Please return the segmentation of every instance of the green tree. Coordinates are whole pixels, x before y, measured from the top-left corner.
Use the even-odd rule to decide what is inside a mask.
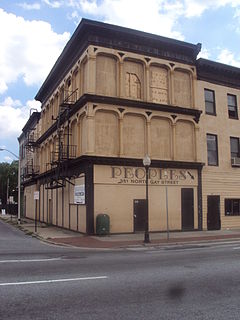
[[[18,181],[18,161],[14,161],[10,164],[5,162],[0,163],[0,198],[3,206],[5,206],[7,202],[7,191],[9,196],[13,196],[15,201],[17,202],[17,197],[18,189],[17,191]]]

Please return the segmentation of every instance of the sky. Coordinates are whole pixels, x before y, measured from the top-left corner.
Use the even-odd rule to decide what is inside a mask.
[[[202,43],[201,57],[235,66],[240,68],[240,0],[106,0],[0,0],[0,148],[7,149],[18,155],[18,142],[17,138],[21,133],[22,128],[29,117],[31,108],[41,110],[41,103],[34,100],[34,98],[58,57],[82,18],[90,19],[114,24],[176,39],[181,40],[195,44]],[[0,151],[0,162],[10,162],[15,159],[10,152]]]

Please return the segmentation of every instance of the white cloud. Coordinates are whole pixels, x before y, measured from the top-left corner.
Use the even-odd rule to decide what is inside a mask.
[[[236,59],[234,55],[231,51],[227,49],[223,49],[220,53],[217,58],[217,61],[222,62],[220,63],[228,64],[233,66],[240,67],[240,55],[238,59]]]
[[[221,7],[227,6],[227,5],[232,7],[235,8],[240,6],[240,1],[238,0],[189,0],[185,0],[184,3],[184,11],[185,11],[184,15],[187,17],[194,17],[202,15],[203,12],[210,9],[215,10]]]
[[[33,100],[28,100],[26,104],[26,105],[29,109],[30,110],[32,109],[34,111],[41,111],[41,103],[39,101]]]
[[[240,0],[185,0],[181,1],[177,0],[148,0],[146,5],[146,0],[104,0],[100,1],[94,0],[70,0],[65,2],[65,6],[69,6],[73,8],[75,12],[73,15],[69,15],[72,19],[79,18],[76,14],[76,10],[97,18],[101,17],[106,22],[128,27],[179,39],[184,39],[183,35],[177,30],[177,24],[180,17],[192,18],[201,16],[206,10],[214,10],[227,5],[237,9],[240,7]]]
[[[240,8],[237,8],[235,11],[235,13],[234,18],[236,19],[236,23],[234,27],[235,31],[238,33],[240,33]]]
[[[8,88],[6,83],[5,80],[0,78],[0,94],[4,93],[7,89]]]
[[[22,105],[22,103],[18,100],[14,100],[10,97],[8,97],[2,102],[0,102],[0,121],[1,139],[6,139],[12,137],[19,136],[26,122],[29,117],[31,108],[36,108],[39,110],[40,106],[40,102],[33,100],[27,101],[26,105]]]
[[[98,10],[97,0],[96,2],[96,0],[90,1],[86,0],[82,0],[78,2],[80,3],[82,9],[84,12],[92,14],[97,13],[96,10]],[[77,5],[76,3],[75,5]]]
[[[14,159],[8,156],[5,156],[4,159],[5,162],[11,163],[13,160]]]
[[[20,3],[19,6],[23,8],[25,10],[40,10],[41,6],[40,3],[34,3],[30,4],[25,2],[24,3]]]
[[[44,3],[51,7],[52,8],[59,8],[65,3],[62,1],[56,1],[46,0],[42,0],[43,2]]]
[[[9,97],[5,98],[5,99],[2,104],[5,106],[12,107],[20,107],[22,106],[22,102],[21,104],[20,100],[14,100],[10,97]]]
[[[204,48],[203,47],[197,57],[198,58],[200,58],[209,59],[211,55],[208,49]]]
[[[146,1],[140,0],[104,0],[100,2],[87,0],[80,0],[79,2],[73,1],[71,1],[71,5],[77,9],[79,9],[79,3],[82,11],[87,14],[97,18],[102,17],[104,21],[110,23],[148,32],[155,33],[179,39],[183,39],[183,35],[181,33],[174,29],[175,24],[180,11],[175,9],[182,6],[176,1],[170,5],[166,0],[149,0],[146,6]]]
[[[69,20],[73,20],[73,21],[76,26],[78,25],[81,19],[81,17],[80,13],[76,10],[74,10],[70,15],[68,12],[67,17]]]
[[[70,36],[70,34],[66,32],[62,34],[58,34],[53,31],[49,23],[42,21],[28,21],[13,14],[9,14],[0,8],[0,29],[5,31],[1,35],[0,58],[0,94],[4,93],[7,89],[9,84],[17,81],[21,77],[22,77],[26,85],[40,84],[46,77]]]

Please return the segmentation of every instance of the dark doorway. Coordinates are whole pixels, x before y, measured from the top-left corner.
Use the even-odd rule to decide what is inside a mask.
[[[147,212],[146,201],[145,199],[135,199],[134,202],[134,232],[139,231],[144,231],[145,229],[145,224]]]
[[[182,229],[183,231],[192,230],[194,229],[194,195],[193,188],[182,188],[181,191],[181,202],[182,222]]]
[[[218,230],[221,228],[220,213],[220,196],[208,196],[207,199],[207,208],[208,206],[207,213],[207,229],[210,230]]]

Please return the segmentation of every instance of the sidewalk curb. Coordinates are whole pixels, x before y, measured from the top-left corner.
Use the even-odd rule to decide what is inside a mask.
[[[226,244],[233,241],[233,240],[237,242],[240,241],[240,235],[239,238],[228,238],[214,239],[204,240],[206,239],[201,240],[181,241],[175,241],[170,243],[166,242],[158,243],[140,244],[124,245],[124,244],[114,247],[97,247],[77,246],[73,245],[64,243],[54,242],[56,241],[51,241],[51,239],[44,239],[40,237],[38,238],[41,240],[50,244],[67,247],[86,250],[92,250],[103,251],[116,250],[133,249],[131,250],[143,248],[149,249],[152,248],[156,248],[156,247],[165,249],[168,248],[180,247],[185,246],[189,246],[189,247],[198,245],[201,246],[201,245],[214,244],[222,243],[223,240],[225,244]]]
[[[24,223],[20,224],[17,223],[16,219],[12,219],[8,217],[4,217],[0,216],[0,220],[11,225],[17,229],[23,232],[27,235],[37,239],[45,243],[52,245],[69,248],[79,249],[84,250],[103,251],[107,251],[134,250],[134,248],[137,250],[143,249],[158,248],[166,249],[167,248],[179,248],[182,246],[189,246],[189,247],[198,245],[217,244],[222,242],[226,243],[233,241],[240,242],[240,234],[238,233],[226,235],[217,234],[215,235],[202,236],[203,238],[202,240],[199,236],[194,239],[194,237],[184,238],[182,241],[181,238],[170,238],[169,241],[166,239],[157,239],[153,240],[148,244],[143,243],[138,240],[134,240],[104,241],[98,242],[104,246],[102,247],[92,243],[96,247],[86,245],[85,246],[80,244],[80,246],[69,243],[59,242],[55,240],[58,238],[45,238],[38,234],[37,232],[31,231],[27,228],[24,227]],[[71,239],[71,237],[66,237],[66,239]],[[116,246],[113,245],[114,241]],[[126,244],[123,242],[127,242]],[[208,237],[208,239],[205,238]]]

